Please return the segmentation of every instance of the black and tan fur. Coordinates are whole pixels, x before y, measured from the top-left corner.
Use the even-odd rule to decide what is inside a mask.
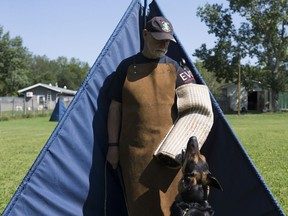
[[[184,160],[182,168],[182,172],[183,176],[179,182],[178,189],[178,194],[176,199],[171,208],[171,216],[210,216],[214,215],[214,211],[208,202],[209,190],[210,186],[214,187],[221,190],[223,189],[217,179],[211,175],[208,164],[206,161],[205,156],[200,153],[198,145],[197,138],[194,136],[189,139],[187,144],[187,148],[184,156]]]

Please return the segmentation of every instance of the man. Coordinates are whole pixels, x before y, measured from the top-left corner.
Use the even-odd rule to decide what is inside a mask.
[[[170,215],[170,208],[177,194],[177,185],[180,178],[180,174],[179,169],[170,169],[154,157],[155,151],[161,152],[158,147],[174,141],[166,135],[170,133],[174,136],[172,127],[181,130],[176,127],[179,118],[179,114],[176,99],[176,89],[180,88],[187,85],[196,85],[193,76],[190,71],[185,70],[179,66],[179,64],[166,55],[170,41],[175,41],[173,34],[173,28],[170,22],[164,17],[153,17],[146,25],[143,31],[144,47],[141,52],[122,61],[117,68],[114,79],[112,82],[110,95],[111,101],[108,117],[108,140],[109,144],[107,156],[107,160],[115,170],[120,164],[123,179],[127,208],[129,216],[153,216]],[[188,140],[186,137],[191,135],[187,133],[184,137],[185,147]],[[169,155],[164,148],[162,156]],[[211,106],[210,99],[207,106]],[[209,95],[208,90],[205,94]]]

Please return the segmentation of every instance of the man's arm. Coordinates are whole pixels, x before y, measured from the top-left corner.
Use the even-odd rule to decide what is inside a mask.
[[[108,141],[109,147],[108,145],[107,161],[112,165],[113,169],[116,169],[118,165],[119,159],[119,138],[121,123],[121,116],[122,114],[121,103],[118,102],[114,100],[112,100],[109,109],[107,126],[108,124]]]

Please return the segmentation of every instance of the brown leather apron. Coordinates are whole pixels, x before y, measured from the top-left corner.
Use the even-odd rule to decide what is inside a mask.
[[[125,190],[127,207],[130,216],[170,216],[170,208],[177,194],[177,187],[180,176],[180,171],[167,168],[152,156],[154,152],[171,127],[176,117],[175,107],[175,94],[176,72],[174,66],[169,64],[162,64],[150,63],[152,64],[134,65],[129,67],[122,94],[122,125],[120,139],[120,163],[122,171]]]

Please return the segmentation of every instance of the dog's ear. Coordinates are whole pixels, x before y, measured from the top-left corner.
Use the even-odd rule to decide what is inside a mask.
[[[208,179],[208,185],[212,187],[216,188],[222,191],[223,191],[223,189],[220,183],[215,177],[210,174],[209,173],[207,177]]]

